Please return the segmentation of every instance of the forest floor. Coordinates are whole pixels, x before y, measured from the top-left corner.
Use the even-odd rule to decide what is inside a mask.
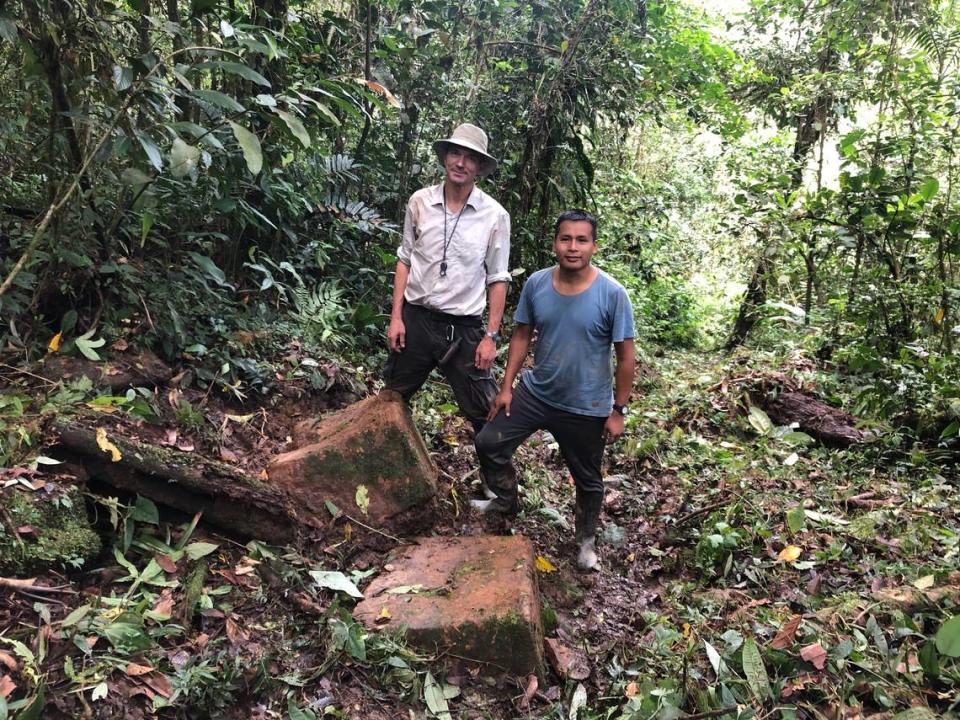
[[[106,548],[91,565],[0,587],[0,697],[19,718],[370,718],[620,718],[733,717],[922,718],[953,712],[960,700],[960,629],[945,622],[958,613],[960,529],[956,475],[923,446],[903,448],[897,433],[876,424],[874,440],[845,450],[824,448],[796,428],[775,426],[746,400],[748,389],[775,387],[779,378],[832,401],[846,397],[837,378],[804,359],[670,353],[650,360],[641,373],[625,438],[609,448],[600,573],[577,572],[573,539],[573,488],[551,437],[540,433],[518,452],[523,510],[512,524],[470,513],[467,500],[478,495],[470,435],[439,382],[417,396],[413,413],[440,470],[440,490],[431,509],[434,535],[519,532],[531,539],[537,554],[545,634],[582,654],[587,667],[576,677],[515,678],[448,658],[415,653],[398,637],[367,633],[350,617],[351,598],[314,583],[311,570],[340,571],[362,589],[398,542],[341,517],[286,548],[229,535],[142,498],[118,498],[94,483],[86,496]],[[48,415],[108,408],[109,436],[139,436],[258,472],[283,447],[295,421],[344,404],[366,389],[363,370],[327,368],[336,381],[325,393],[314,392],[293,372],[280,377],[271,404],[234,406],[215,394],[172,389],[154,398],[151,422],[122,402],[104,403],[82,382],[45,387],[22,375],[8,377],[6,394],[36,408],[36,424]],[[55,472],[0,471],[1,484],[41,492],[56,481],[58,466],[40,466]]]

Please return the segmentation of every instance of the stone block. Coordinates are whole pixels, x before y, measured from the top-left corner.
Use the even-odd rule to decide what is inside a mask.
[[[417,544],[397,549],[390,564],[392,568],[379,576],[365,589],[365,597],[354,610],[354,617],[371,630],[405,628],[408,642],[427,651],[445,651],[464,658],[490,664],[487,668],[517,674],[541,673],[543,666],[543,636],[533,546],[525,537],[480,536],[476,537],[436,537],[420,539]]]
[[[360,517],[356,501],[356,489],[361,485],[366,487],[369,500],[368,512],[370,521],[381,522],[398,513],[426,502],[436,493],[436,469],[405,405],[398,394],[386,391],[324,416],[318,421],[299,426],[297,434],[304,446],[278,456],[267,468],[269,483],[287,492],[307,513],[326,514],[325,502],[330,501],[346,512]]]

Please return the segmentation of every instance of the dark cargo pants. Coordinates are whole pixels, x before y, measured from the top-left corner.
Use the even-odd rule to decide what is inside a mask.
[[[476,348],[485,335],[481,317],[460,317],[434,311],[404,302],[402,314],[406,334],[404,351],[390,353],[384,370],[385,388],[399,392],[407,402],[425,382],[435,367],[449,382],[460,410],[478,433],[485,423],[488,411],[498,389],[491,370],[480,370],[474,365]]]
[[[496,417],[485,425],[474,441],[487,484],[498,497],[493,501],[501,512],[515,513],[519,509],[516,472],[512,463],[512,457],[517,448],[537,430],[544,429],[550,432],[557,441],[562,455],[574,479],[578,493],[602,494],[604,489],[602,477],[602,460],[605,444],[603,433],[606,418],[580,415],[555,408],[540,400],[526,388],[521,380],[514,389],[509,417],[501,410]]]

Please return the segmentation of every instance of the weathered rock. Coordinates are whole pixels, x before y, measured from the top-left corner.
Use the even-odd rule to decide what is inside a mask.
[[[551,666],[559,677],[577,680],[586,680],[590,675],[591,670],[589,661],[581,652],[564,644],[559,640],[548,637],[545,641],[547,653],[547,658]]]
[[[400,548],[392,562],[394,568],[375,579],[365,591],[366,598],[355,608],[354,616],[369,628],[406,629],[407,641],[429,651],[440,650],[520,675],[541,672],[543,665],[543,638],[533,548],[529,540],[520,536],[480,536],[465,538],[437,537],[421,539],[418,544]]]
[[[271,484],[287,492],[308,510],[319,515],[327,515],[325,502],[330,501],[346,512],[357,512],[356,494],[359,486],[366,486],[369,501],[368,514],[373,521],[379,522],[430,499],[436,492],[436,469],[406,407],[397,393],[384,391],[313,422],[300,423],[295,435],[305,445],[277,457],[266,470]]]
[[[3,522],[0,526],[0,574],[22,576],[45,572],[50,569],[82,569],[101,552],[101,542],[88,517],[83,497],[76,486],[48,483],[44,488],[32,492],[15,486],[0,490],[0,505],[3,509]]]

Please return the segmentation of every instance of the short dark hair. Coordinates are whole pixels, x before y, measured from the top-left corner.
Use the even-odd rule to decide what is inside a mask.
[[[561,213],[556,220],[554,232],[554,236],[558,236],[561,223],[568,221],[580,222],[583,221],[590,223],[592,230],[593,241],[597,240],[597,220],[593,215],[581,209],[570,209]]]

